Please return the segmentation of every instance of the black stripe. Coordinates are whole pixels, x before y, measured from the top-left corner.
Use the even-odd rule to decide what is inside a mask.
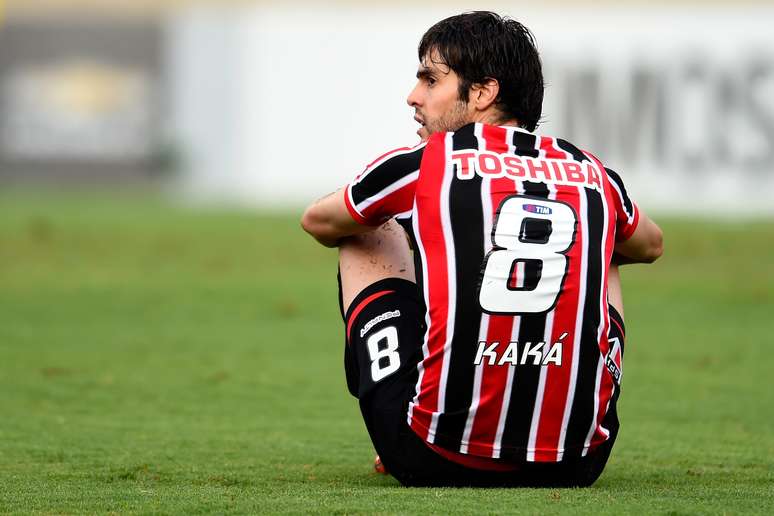
[[[623,181],[619,174],[609,168],[605,167],[605,171],[607,172],[608,176],[611,181],[615,182],[622,194],[625,211],[626,211],[628,216],[633,216],[634,211],[632,202],[629,197],[627,192]]]
[[[536,136],[532,134],[516,130],[513,133],[513,138],[512,142],[514,147],[515,154],[522,156],[527,156],[535,158],[539,157],[539,150],[536,149]]]
[[[596,377],[600,352],[597,340],[597,333],[600,322],[600,301],[603,267],[607,267],[602,258],[604,214],[603,205],[604,200],[598,191],[585,187],[587,202],[587,211],[584,223],[588,229],[587,247],[588,251],[587,258],[586,291],[584,304],[576,384],[565,441],[566,456],[579,456],[594,417],[593,410],[595,399]]]
[[[539,151],[535,148],[537,144],[537,138],[534,134],[517,131],[513,131],[513,138],[514,152],[520,156],[539,157]],[[524,195],[529,195],[547,198],[549,193],[547,185],[541,182],[523,181]]]
[[[541,367],[528,361],[525,365],[520,364],[515,367],[511,395],[503,435],[501,457],[520,461],[526,459],[526,453],[539,382]],[[534,344],[544,340],[546,320],[547,314],[521,315],[518,339],[520,353],[527,342]],[[549,190],[545,184],[528,181],[523,183],[525,195],[548,198]]]
[[[590,160],[582,151],[567,141],[562,139],[556,139],[556,143],[557,147],[566,152],[570,154],[575,161],[581,162]]]
[[[456,276],[456,307],[453,316],[455,321],[445,398],[446,402],[444,413],[439,416],[435,444],[454,450],[459,448],[472,398],[475,368],[474,364],[481,314],[476,283],[484,256],[483,215],[481,197],[481,177],[477,174],[467,180],[458,180],[455,173],[450,186],[449,197],[450,222],[455,252]],[[474,126],[467,126],[452,136],[452,150],[478,149],[478,141],[473,131]]]
[[[360,203],[408,175],[419,170],[425,146],[423,146],[411,152],[394,156],[387,159],[376,167],[370,170],[367,176],[352,186],[352,197],[355,205]]]

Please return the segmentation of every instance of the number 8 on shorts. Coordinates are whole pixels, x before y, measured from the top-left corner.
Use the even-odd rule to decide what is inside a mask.
[[[388,376],[398,370],[400,366],[400,357],[398,351],[398,333],[396,327],[392,326],[388,326],[371,335],[367,341],[367,347],[371,362],[371,374],[373,382],[377,382]]]

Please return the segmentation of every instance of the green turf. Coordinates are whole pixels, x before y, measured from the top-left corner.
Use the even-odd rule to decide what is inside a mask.
[[[393,480],[371,472],[373,453],[353,399],[346,392],[342,371],[341,327],[335,302],[335,252],[317,246],[298,228],[298,214],[278,215],[222,210],[197,211],[150,198],[13,192],[0,195],[0,512],[23,513],[254,513],[258,512],[616,514],[774,513],[774,339],[774,222],[663,221],[667,253],[655,267],[634,266],[624,272],[628,333],[620,438],[605,473],[593,488],[581,490],[402,489]]]

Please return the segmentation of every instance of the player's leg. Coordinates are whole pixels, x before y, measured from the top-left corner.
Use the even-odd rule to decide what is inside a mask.
[[[474,485],[481,473],[468,471],[463,467],[448,461],[430,449],[407,425],[409,399],[414,395],[418,378],[417,365],[422,356],[421,345],[425,331],[423,303],[415,284],[402,278],[387,277],[367,286],[351,301],[345,316],[346,340],[345,356],[348,386],[352,394],[358,398],[362,415],[371,440],[387,471],[405,486],[456,485]]]
[[[452,485],[470,477],[470,472],[436,454],[407,426],[408,401],[415,391],[417,380],[417,365],[422,356],[421,346],[424,335],[424,306],[415,282],[413,260],[403,229],[396,222],[390,222],[373,232],[348,239],[340,248],[340,300],[344,317],[346,342],[345,363],[349,391],[359,399],[362,415],[374,446],[388,472],[405,485]]]
[[[350,393],[358,399],[362,415],[371,440],[386,470],[404,484],[405,477],[417,470],[414,461],[419,454],[406,444],[416,447],[417,438],[406,424],[408,402],[417,383],[417,364],[422,356],[421,348],[424,332],[424,309],[415,283],[402,278],[386,277],[365,286],[349,303],[344,317],[345,327],[345,366]],[[432,454],[422,443],[419,453]],[[342,272],[342,285],[346,275]]]
[[[393,219],[374,231],[349,237],[343,240],[339,248],[339,263],[341,287],[342,309],[345,314],[354,298],[368,286],[380,280],[388,278],[397,278],[415,282],[413,259],[404,230]]]
[[[372,312],[382,310],[393,312],[406,302],[410,305],[416,298],[416,291],[407,289],[407,282],[415,283],[413,259],[404,231],[393,219],[371,233],[358,235],[345,239],[339,247],[339,300],[346,331],[345,366],[349,391],[358,398],[363,391],[369,389],[369,372],[361,369],[370,367],[361,363],[367,352],[357,353],[359,332],[363,330],[363,320],[356,324],[356,319],[366,319],[373,316]],[[367,301],[388,291],[397,291],[404,299],[397,299],[395,294],[376,301],[372,306],[366,306]],[[364,407],[365,421],[373,440],[374,419]],[[379,473],[388,473],[378,454],[373,468]],[[413,346],[416,352],[411,360],[415,362],[419,359],[418,342]],[[415,325],[419,327],[422,321],[417,313]],[[377,336],[380,328],[371,328],[370,332]],[[405,331],[401,331],[401,340],[406,340]],[[407,353],[406,343],[400,353]],[[404,320],[411,315],[403,313]],[[388,360],[388,355],[380,359]],[[354,299],[356,306],[351,307]],[[405,367],[410,364],[401,364]]]

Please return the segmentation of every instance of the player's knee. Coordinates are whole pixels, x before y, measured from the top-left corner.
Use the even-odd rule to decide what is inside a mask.
[[[394,221],[390,221],[371,232],[348,237],[340,242],[339,255],[342,278],[345,287],[351,284],[353,276],[365,281],[365,285],[357,285],[361,287],[382,279],[392,277],[415,281],[413,258],[404,230]]]

